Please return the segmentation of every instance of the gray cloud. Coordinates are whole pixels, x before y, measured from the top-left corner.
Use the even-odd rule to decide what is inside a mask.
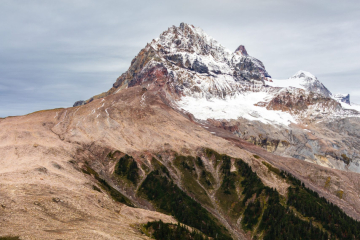
[[[360,3],[356,0],[341,1],[273,0],[242,1],[228,0],[219,1],[187,0],[173,2],[167,1],[110,1],[82,0],[72,1],[47,1],[43,0],[23,1],[1,0],[0,19],[0,116],[25,114],[36,110],[71,106],[74,101],[87,98],[109,89],[117,77],[128,68],[131,60],[146,44],[170,26],[186,22],[202,28],[226,47],[234,51],[239,44],[244,44],[251,55],[263,61],[268,71],[274,78],[285,79],[301,69],[314,73],[332,92],[351,93],[353,102],[360,102],[360,47],[359,43],[360,35]]]

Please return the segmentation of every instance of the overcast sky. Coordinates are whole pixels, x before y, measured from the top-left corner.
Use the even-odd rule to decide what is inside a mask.
[[[149,42],[170,26],[186,22],[201,28],[228,49],[234,50],[241,44],[245,45],[249,54],[261,60],[272,77],[278,79],[286,79],[299,70],[310,71],[334,93],[351,93],[351,101],[360,103],[360,0],[334,0],[257,0],[250,1],[232,0],[211,0],[149,1],[127,0],[119,1],[101,0],[60,0],[56,1],[0,0],[0,117],[26,114],[37,110],[71,106],[75,101],[88,99],[92,96],[108,90],[119,76],[128,68],[133,57]]]

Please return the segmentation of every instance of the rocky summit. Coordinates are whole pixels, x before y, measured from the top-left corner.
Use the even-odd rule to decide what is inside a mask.
[[[38,111],[27,115],[0,119],[0,239],[230,239],[360,239],[359,111],[357,104],[349,104],[345,97],[333,94],[311,73],[300,71],[288,79],[280,80],[271,77],[260,60],[250,56],[244,46],[240,45],[235,52],[229,51],[202,30],[189,24],[181,23],[179,27],[171,27],[144,47],[131,62],[129,69],[118,78],[109,90],[85,101],[79,101],[69,108]]]

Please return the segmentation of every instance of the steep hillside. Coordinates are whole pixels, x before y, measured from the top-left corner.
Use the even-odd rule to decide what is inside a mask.
[[[164,99],[164,91],[160,86],[145,90],[141,87],[133,87],[77,107],[36,112],[25,116],[8,118],[0,120],[1,158],[1,212],[2,222],[0,229],[3,235],[17,235],[24,239],[80,238],[107,239],[147,238],[148,231],[144,230],[141,224],[160,219],[165,222],[181,222],[201,232],[207,236],[222,239],[249,239],[255,236],[266,239],[271,238],[276,230],[276,225],[271,225],[268,219],[275,217],[264,210],[280,208],[286,216],[284,224],[298,220],[292,227],[318,236],[333,235],[337,234],[332,226],[325,226],[319,215],[313,216],[294,205],[289,196],[289,187],[314,194],[287,176],[295,175],[309,188],[325,197],[356,219],[360,219],[359,184],[358,174],[329,169],[299,160],[278,157],[248,143],[220,128],[207,127],[190,120],[170,107]],[[356,226],[356,221],[340,217],[352,225]],[[314,226],[314,231],[307,231],[309,223]],[[261,218],[249,218],[255,212]],[[345,236],[349,235],[341,227],[340,232]],[[319,204],[327,205],[326,201]]]

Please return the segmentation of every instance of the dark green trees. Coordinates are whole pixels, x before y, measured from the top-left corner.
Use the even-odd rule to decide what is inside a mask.
[[[129,180],[133,183],[135,184],[138,182],[139,178],[138,169],[136,161],[133,158],[133,157],[126,154],[125,156],[121,157],[115,168],[115,174],[121,176],[122,176]]]

